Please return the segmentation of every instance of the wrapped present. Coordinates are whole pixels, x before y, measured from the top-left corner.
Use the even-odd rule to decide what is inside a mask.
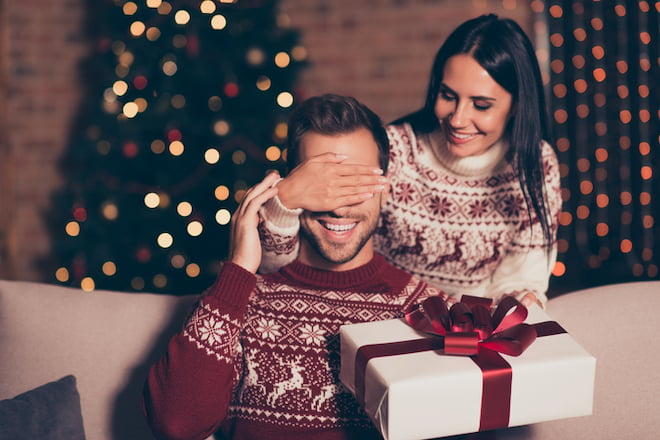
[[[341,349],[340,380],[351,390],[386,440],[425,439],[522,425],[551,420],[592,414],[596,359],[588,353],[557,323],[536,305],[527,309],[514,299],[505,298],[498,306],[491,309],[489,300],[464,295],[460,303],[448,309],[440,297],[429,298],[401,319],[346,325],[340,327]]]

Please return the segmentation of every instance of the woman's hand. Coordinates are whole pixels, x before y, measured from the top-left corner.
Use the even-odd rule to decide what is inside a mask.
[[[523,306],[528,307],[536,303],[537,304],[542,308],[544,308],[543,304],[541,302],[536,296],[533,292],[529,292],[521,298],[520,302]]]
[[[387,182],[381,169],[363,165],[354,165],[342,163],[347,157],[331,153],[327,153],[311,158],[301,163],[277,184],[279,201],[288,209],[302,209],[318,212],[327,212],[341,207],[360,203],[374,196],[374,194],[383,191]]]

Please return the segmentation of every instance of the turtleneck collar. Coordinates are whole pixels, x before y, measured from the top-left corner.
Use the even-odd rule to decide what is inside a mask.
[[[385,260],[380,254],[374,254],[374,257],[366,264],[357,268],[345,271],[331,271],[318,269],[302,263],[297,260],[282,268],[280,272],[284,276],[290,279],[306,285],[322,288],[347,289],[371,282],[376,274],[380,272],[386,264]]]
[[[428,155],[433,157],[438,164],[454,174],[466,177],[480,177],[502,171],[509,165],[505,159],[506,154],[508,150],[508,142],[503,140],[499,141],[491,146],[486,152],[478,156],[458,157],[449,152],[446,139],[443,130],[439,128],[429,134],[420,135],[428,138],[424,141],[429,142],[432,152]]]

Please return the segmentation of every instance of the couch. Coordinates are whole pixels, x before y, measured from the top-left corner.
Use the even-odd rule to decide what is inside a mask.
[[[169,336],[179,329],[197,297],[102,291],[86,292],[76,289],[43,284],[0,280],[0,399],[8,399],[70,375],[75,377],[86,440],[138,440],[153,439],[140,411],[141,390],[149,365],[161,355]],[[660,418],[656,414],[660,401],[660,372],[655,366],[659,363],[657,311],[660,307],[660,280],[598,287],[562,295],[549,301],[546,311],[597,359],[593,415],[553,421],[498,431],[497,440],[616,439],[637,439],[656,438],[660,429]],[[74,434],[50,438],[74,440]]]
[[[84,434],[87,440],[140,440],[153,438],[141,413],[141,391],[149,365],[162,355],[169,336],[178,330],[197,299],[196,295],[180,296],[144,293],[124,293],[99,290],[88,292],[77,289],[38,283],[0,280],[0,399],[10,399],[17,395],[56,381],[73,374],[79,396]],[[57,438],[52,426],[48,429],[53,438]],[[61,438],[75,438],[74,433]],[[58,383],[61,389],[67,383]]]

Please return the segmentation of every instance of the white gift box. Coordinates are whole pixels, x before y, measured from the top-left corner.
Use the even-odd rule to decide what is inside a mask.
[[[510,427],[563,418],[592,415],[596,359],[588,353],[567,333],[539,336],[519,357],[498,354],[510,367],[510,398],[499,392],[484,397],[484,371],[471,356],[445,355],[442,349],[370,358],[366,364],[363,383],[364,398],[361,402],[365,410],[386,440],[424,439],[475,432],[479,431],[484,418],[491,418],[491,414],[482,414],[482,397],[490,399],[490,407],[500,411],[502,406],[508,404],[508,421],[488,428]],[[340,328],[341,348],[341,363],[340,380],[356,395],[356,355],[360,347],[435,338],[410,327],[403,318],[384,321],[345,325]],[[531,324],[553,320],[539,307],[531,306],[525,322]]]

